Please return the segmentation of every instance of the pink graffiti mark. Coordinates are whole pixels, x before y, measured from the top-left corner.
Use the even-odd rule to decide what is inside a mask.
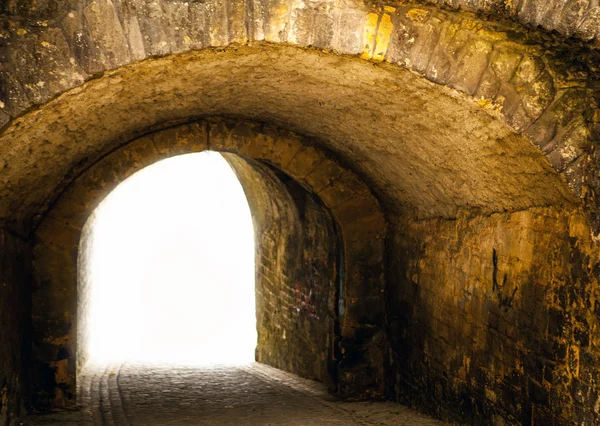
[[[296,282],[295,287],[295,308],[298,313],[302,312],[302,313],[306,314],[315,319],[320,319],[317,313],[316,296],[312,289],[310,288],[311,286],[301,282]]]

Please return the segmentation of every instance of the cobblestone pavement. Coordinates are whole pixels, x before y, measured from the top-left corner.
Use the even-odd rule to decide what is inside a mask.
[[[81,411],[33,417],[25,421],[24,425],[35,426],[55,425],[68,426],[164,426],[223,425],[240,426],[244,425],[335,426],[392,426],[443,426],[443,423],[421,415],[399,404],[376,402],[343,402],[328,395],[323,385],[256,363],[245,366],[222,366],[200,367],[188,365],[139,364],[127,363],[99,368],[90,368],[80,381],[80,399]]]

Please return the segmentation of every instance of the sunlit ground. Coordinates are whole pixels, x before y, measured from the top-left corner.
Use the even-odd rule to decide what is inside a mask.
[[[180,362],[200,364],[221,363],[241,363],[253,361],[256,342],[254,279],[254,239],[251,215],[242,187],[230,167],[219,153],[205,152],[171,158],[145,168],[128,179],[109,195],[96,211],[93,225],[93,250],[83,254],[91,257],[92,291],[91,295],[89,339],[90,362],[103,362],[133,360],[148,362]]]

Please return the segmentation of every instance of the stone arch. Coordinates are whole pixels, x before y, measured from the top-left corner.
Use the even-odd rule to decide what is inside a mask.
[[[541,5],[535,2],[521,1],[491,0],[486,1],[478,0],[474,1],[464,0],[442,0],[435,2],[441,7],[453,10],[465,10],[476,13],[489,19],[511,19],[531,28],[541,27],[547,30],[553,30],[564,36],[577,38],[581,40],[589,41],[597,47],[600,37],[600,8],[593,2],[586,2],[550,0]],[[27,1],[10,1],[0,9],[0,14],[11,16],[18,16],[25,20],[42,20],[60,16],[62,11],[57,4],[51,2],[31,5],[33,6],[28,8]],[[432,2],[413,0],[411,5],[430,5]],[[77,1],[69,1],[68,6],[77,6]]]
[[[597,1],[456,1],[387,3],[359,2],[299,2],[267,0],[187,2],[172,0],[69,0],[52,12],[53,2],[35,2],[49,7],[25,9],[29,0],[13,0],[4,9],[0,51],[0,214],[9,255],[0,259],[1,265],[18,263],[17,249],[28,254],[28,235],[44,213],[76,176],[119,147],[146,134],[212,115],[265,122],[314,138],[314,146],[333,153],[341,164],[349,164],[376,195],[389,223],[388,284],[386,302],[391,306],[387,343],[397,382],[390,395],[452,420],[504,424],[592,422],[596,419],[598,352],[589,345],[597,328],[598,260],[597,246],[600,218]],[[27,273],[10,277],[10,282],[28,282]],[[538,24],[559,34],[527,28]],[[571,392],[582,387],[583,400]],[[40,300],[40,311],[50,302]]]
[[[308,139],[278,128],[247,121],[235,122],[212,119],[173,127],[138,138],[106,156],[76,177],[46,214],[35,232],[34,261],[34,309],[35,353],[40,370],[39,397],[43,403],[62,407],[74,404],[76,370],[81,360],[77,360],[77,255],[83,228],[88,217],[101,200],[120,182],[141,168],[166,157],[210,149],[266,163],[284,172],[317,196],[330,211],[339,227],[343,244],[343,285],[345,312],[340,319],[340,336],[345,355],[340,359],[339,386],[341,392],[353,392],[357,387],[377,395],[383,392],[383,365],[368,365],[375,377],[355,377],[356,360],[344,363],[344,358],[355,357],[366,350],[377,351],[368,341],[382,338],[383,312],[382,294],[384,289],[383,264],[386,223],[378,202],[369,189],[351,170],[341,166]]]
[[[15,132],[23,136],[28,121],[41,120],[34,115],[15,120],[36,105],[44,104],[61,93],[66,93],[58,102],[78,96],[76,92],[67,92],[104,73],[104,77],[87,85],[101,84],[103,79],[119,79],[127,70],[115,74],[112,70],[153,57],[216,48],[265,43],[323,50],[339,55],[356,56],[375,63],[382,62],[411,70],[431,81],[464,93],[478,102],[480,107],[505,122],[515,133],[523,135],[542,151],[554,169],[560,173],[577,196],[583,199],[594,222],[598,223],[598,183],[596,178],[598,125],[596,51],[511,24],[500,24],[483,20],[466,12],[446,10],[414,3],[384,6],[366,3],[351,2],[340,5],[321,3],[310,5],[268,1],[212,3],[96,0],[70,2],[70,10],[53,13],[40,29],[26,20],[9,29],[2,62],[7,64],[2,76],[0,122],[8,123],[2,136],[3,144],[19,155],[32,146],[15,140]],[[523,22],[547,24],[548,28],[563,28],[566,35],[581,29],[583,38],[597,37],[589,30],[597,20],[596,9],[548,7],[543,10],[533,10],[532,2],[521,4],[459,2],[458,5],[489,12],[505,9],[499,16],[516,16]],[[12,159],[8,154],[5,186],[23,179],[10,169]],[[71,122],[72,132],[79,132]]]
[[[219,50],[208,50],[141,62],[86,84],[78,91],[58,98],[46,107],[20,119],[3,134],[4,166],[1,206],[15,223],[27,228],[35,211],[41,211],[72,174],[122,143],[147,131],[207,115],[223,115],[265,121],[314,137],[346,161],[361,157],[357,167],[386,206],[423,217],[454,217],[461,208],[487,212],[524,209],[531,206],[570,203],[576,199],[557,174],[525,137],[515,133],[469,98],[420,78],[402,68],[385,65],[376,66],[356,58],[338,57],[304,49],[259,45]],[[394,155],[402,155],[403,162],[393,162]],[[236,75],[236,84],[231,84],[232,75]]]

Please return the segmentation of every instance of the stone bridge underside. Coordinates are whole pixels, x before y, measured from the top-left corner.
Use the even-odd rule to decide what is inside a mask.
[[[305,198],[323,212],[321,233],[340,237],[344,292],[356,310],[329,339],[345,356],[329,348],[328,362],[336,364],[333,387],[343,396],[384,397],[401,401],[446,420],[480,424],[591,425],[600,420],[600,337],[600,150],[600,80],[600,7],[596,0],[392,2],[269,0],[187,1],[163,0],[8,0],[0,6],[0,280],[0,347],[8,348],[0,362],[0,423],[15,421],[41,388],[53,394],[47,400],[60,407],[75,397],[58,390],[61,376],[74,390],[77,324],[72,308],[77,299],[76,258],[82,226],[106,191],[133,170],[164,157],[160,149],[137,164],[136,157],[118,157],[160,134],[176,143],[178,130],[208,122],[245,129],[230,147],[205,145],[237,155],[227,159],[248,182],[255,182],[237,161],[258,161],[277,184],[245,185],[250,202],[265,188],[277,188],[290,179],[306,191]],[[272,131],[284,137],[286,161],[252,151],[250,141]],[[103,162],[114,166],[113,183],[98,188],[83,184]],[[349,189],[370,206],[366,209],[340,208],[345,200],[335,199]],[[325,163],[341,173],[316,183],[307,178]],[[39,366],[41,359],[50,370],[29,375],[29,365]],[[31,268],[33,259],[52,258],[45,268]],[[58,227],[72,229],[67,242],[60,240]],[[304,375],[308,374],[271,359],[267,362]],[[54,349],[40,356],[39,345],[51,345]]]

